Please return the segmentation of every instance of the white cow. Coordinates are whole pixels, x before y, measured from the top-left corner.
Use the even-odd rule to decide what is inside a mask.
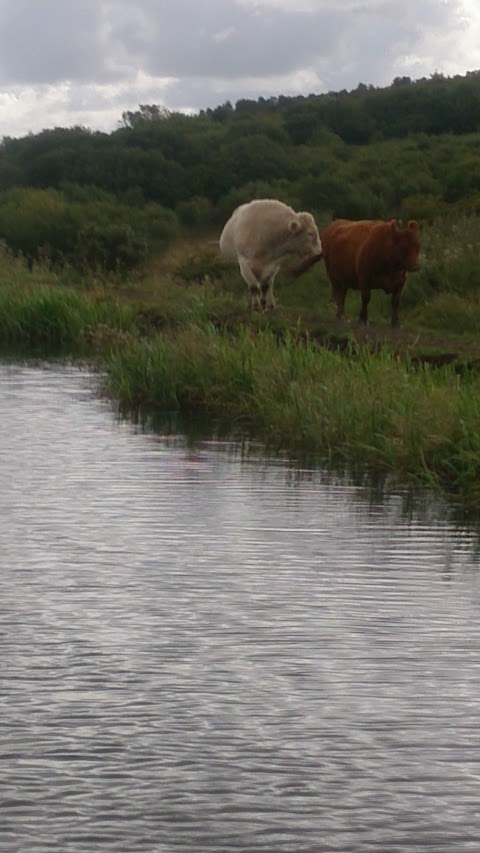
[[[273,292],[274,280],[279,270],[287,264],[291,267],[296,257],[299,263],[292,274],[300,274],[322,258],[322,249],[317,227],[313,216],[307,212],[296,212],[289,206],[278,200],[272,199],[260,199],[243,204],[236,208],[224,227],[219,240],[220,251],[225,259],[238,263],[241,275],[249,287],[250,305],[253,310],[273,310],[275,303]]]

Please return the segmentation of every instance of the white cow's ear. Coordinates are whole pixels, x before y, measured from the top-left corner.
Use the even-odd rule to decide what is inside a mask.
[[[297,233],[301,228],[302,227],[300,221],[299,223],[297,219],[292,219],[290,223],[289,228],[292,233]]]

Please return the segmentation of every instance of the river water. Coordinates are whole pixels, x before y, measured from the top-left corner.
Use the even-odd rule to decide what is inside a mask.
[[[0,370],[0,454],[3,485],[0,495],[0,675],[0,849],[9,853],[185,852],[284,851],[380,851],[480,851],[480,562],[477,530],[448,522],[434,503],[406,515],[401,492],[376,502],[362,488],[323,479],[320,471],[294,470],[282,459],[265,460],[258,447],[245,454],[239,444],[151,434],[117,418],[107,402],[97,397],[94,377],[75,368],[4,365]]]

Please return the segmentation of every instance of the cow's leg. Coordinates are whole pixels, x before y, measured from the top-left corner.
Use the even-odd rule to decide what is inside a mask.
[[[400,299],[400,292],[393,292],[392,295],[392,302],[391,306],[392,310],[391,317],[391,324],[392,328],[399,328],[400,325],[398,312]]]
[[[336,306],[336,319],[339,321],[344,322],[346,318],[345,317],[345,304],[346,290],[341,286],[334,285],[332,289],[333,296]]]
[[[274,284],[275,274],[272,274],[267,280],[262,282],[261,287],[261,302],[262,308],[264,312],[271,311],[275,310],[275,301],[273,292],[273,288]]]
[[[368,320],[368,306],[370,299],[371,294],[369,289],[362,289],[361,292],[361,308],[359,318],[359,322],[367,324]]]
[[[250,308],[254,311],[261,311],[262,307],[261,300],[260,301],[261,286],[260,282],[252,269],[248,263],[244,258],[239,258],[239,266],[241,274],[248,286],[250,299]]]
[[[392,294],[392,299],[391,306],[392,310],[391,317],[391,324],[393,328],[399,328],[400,324],[399,319],[399,309],[400,297],[403,290],[406,278],[406,275],[404,275],[403,280],[397,288]]]

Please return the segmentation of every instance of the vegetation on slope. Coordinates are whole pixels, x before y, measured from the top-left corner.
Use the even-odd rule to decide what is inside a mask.
[[[396,79],[391,86],[379,89],[361,84],[354,90],[302,97],[243,100],[189,117],[149,104],[123,115],[123,126],[108,134],[81,127],[50,129],[18,139],[4,138],[0,145],[0,237],[14,250],[34,261],[39,258],[72,265],[81,272],[94,271],[127,273],[167,248],[186,229],[194,232],[206,228],[217,231],[237,204],[255,197],[277,197],[299,209],[310,209],[322,224],[335,215],[350,218],[417,218],[424,222],[478,213],[480,204],[480,71],[448,79],[438,74],[427,80]]]

